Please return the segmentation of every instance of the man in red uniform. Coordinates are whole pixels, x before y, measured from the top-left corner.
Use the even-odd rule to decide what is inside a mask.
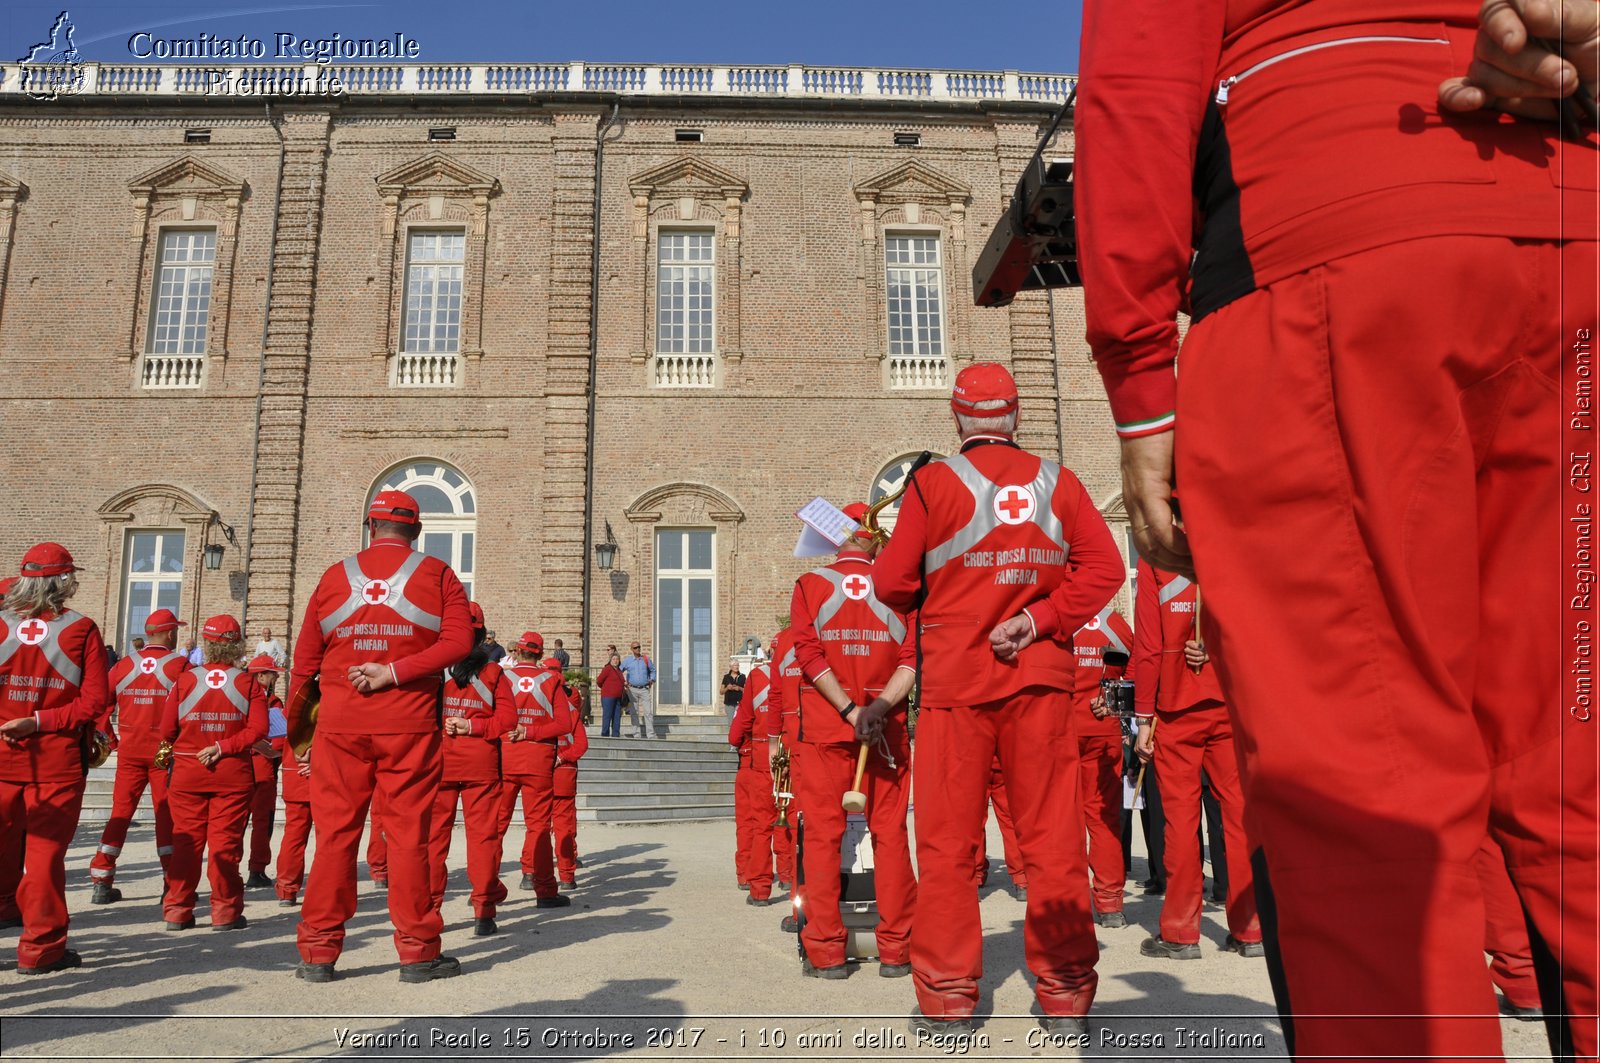
[[[997,757],[991,766],[987,798],[993,809],[1001,837],[1006,869],[1013,883],[1016,899],[1026,900],[1026,874],[1006,797],[1003,774]],[[980,839],[977,849],[976,880],[980,889],[987,884],[989,869],[989,861],[986,848],[986,827],[985,836]]]
[[[68,921],[65,856],[77,826],[85,787],[82,731],[103,713],[109,696],[104,641],[95,623],[65,606],[79,585],[71,553],[57,543],[40,543],[24,554],[19,577],[0,608],[0,807],[0,851],[22,854],[23,865],[15,896],[23,927],[17,949],[19,974],[31,975],[80,966],[79,953],[66,948]]]
[[[1596,1055],[1600,729],[1579,701],[1569,659],[1595,621],[1575,542],[1588,550],[1592,404],[1571,408],[1575,372],[1589,373],[1600,318],[1594,128],[1581,143],[1562,139],[1554,98],[1595,90],[1597,5],[1587,0],[1489,0],[1353,0],[1335,5],[1262,0],[1095,0],[1085,6],[1075,177],[1088,335],[1123,443],[1124,496],[1141,553],[1164,570],[1205,577],[1205,645],[1219,656],[1241,752],[1249,837],[1288,1048],[1311,1056],[1491,1056],[1501,1051],[1492,985],[1480,957],[1483,901],[1472,861],[1488,831],[1501,845],[1542,954],[1561,966],[1563,1000],[1546,1000],[1546,1014],[1568,1016],[1557,1051]],[[1192,319],[1176,375],[1180,298]],[[1183,486],[1182,526],[1170,506],[1173,483]]]
[[[1121,842],[1123,745],[1121,721],[1109,712],[1101,697],[1102,679],[1121,679],[1131,656],[1134,635],[1125,618],[1109,604],[1073,635],[1075,666],[1071,712],[1078,730],[1081,791],[1088,842],[1088,860],[1093,882],[1093,912],[1096,923],[1107,928],[1127,925],[1123,912],[1124,860]],[[1108,650],[1120,654],[1120,665],[1108,666],[1104,658]]]
[[[982,967],[982,930],[972,869],[974,850],[982,836],[990,771],[998,753],[1028,876],[1025,946],[1047,1032],[1081,1030],[1094,995],[1098,949],[1090,916],[1075,733],[1062,703],[1074,680],[1070,634],[1097,613],[1124,579],[1125,569],[1103,519],[1072,472],[1017,447],[1013,440],[1019,403],[1015,382],[1003,365],[984,363],[966,367],[958,375],[951,404],[962,443],[960,453],[914,470],[901,505],[894,536],[875,565],[879,595],[894,609],[921,607],[918,745],[915,772],[918,861],[922,887],[910,951],[919,1006],[913,1029],[951,1034],[969,1031]]]
[[[576,870],[578,865],[576,800],[579,762],[588,749],[588,739],[582,716],[577,705],[571,701],[572,691],[568,686],[571,729],[557,738],[557,759],[553,775],[551,829],[555,849],[556,867],[560,886],[565,889],[576,889]],[[561,665],[557,659],[552,658],[545,663],[547,668],[561,676]]]
[[[312,595],[297,641],[292,676],[296,688],[320,675],[321,702],[312,751],[312,809],[317,831],[317,849],[304,897],[298,941],[302,961],[296,976],[311,982],[330,981],[345,938],[345,924],[356,909],[356,853],[370,802],[380,800],[393,859],[388,899],[403,982],[420,982],[459,974],[459,961],[440,955],[441,918],[431,905],[427,848],[442,765],[439,707],[442,672],[471,651],[472,631],[467,599],[460,581],[447,564],[412,548],[422,529],[417,501],[401,491],[382,491],[374,499],[367,514],[372,545],[328,569]],[[297,713],[301,701],[291,694],[290,713]],[[297,719],[288,719],[289,734],[297,733]]]
[[[751,890],[746,903],[757,906],[772,904],[771,894],[774,878],[774,822],[777,814],[767,741],[755,741],[757,735],[764,737],[769,733],[768,717],[772,690],[770,662],[752,666],[744,685],[739,705],[731,722],[728,739],[740,758],[736,781],[736,824],[739,838],[737,871],[739,879]]]
[[[798,933],[800,912],[804,902],[802,885],[799,879],[796,824],[801,814],[800,792],[795,781],[797,775],[793,752],[799,741],[799,696],[802,674],[794,644],[792,628],[786,627],[771,640],[769,700],[766,728],[769,766],[782,748],[790,751],[788,792],[793,795],[788,803],[786,817],[789,827],[775,828],[774,845],[777,852],[778,887],[789,889],[790,909],[779,926],[786,933]]]
[[[246,888],[271,888],[275,883],[264,873],[272,860],[271,847],[278,796],[278,773],[285,744],[282,719],[283,703],[274,690],[280,670],[270,655],[263,653],[250,660],[246,670],[262,690],[268,706],[269,732],[253,746],[251,761],[254,777],[249,814],[249,877],[245,883]]]
[[[291,745],[284,743],[281,779],[281,793],[284,806],[284,830],[280,840],[274,887],[280,907],[291,908],[298,904],[298,895],[302,887],[305,868],[305,853],[312,829],[311,808],[310,763],[297,758]]]
[[[499,664],[491,659],[485,640],[484,613],[476,602],[470,604],[475,644],[473,651],[446,674],[443,706],[444,772],[435,807],[430,847],[432,904],[437,911],[442,906],[447,882],[447,863],[458,805],[462,810],[467,846],[466,862],[475,921],[474,936],[488,936],[497,932],[497,905],[505,900],[508,892],[499,878],[503,843],[498,821],[501,796],[501,736],[514,732],[518,724],[511,683]]]
[[[150,614],[145,623],[145,646],[117,663],[110,671],[109,680],[116,708],[119,735],[112,811],[89,869],[94,886],[91,903],[106,904],[121,900],[121,891],[114,887],[115,866],[126,840],[129,825],[148,783],[154,812],[156,851],[164,870],[172,853],[171,818],[167,800],[168,771],[153,767],[153,758],[160,740],[157,731],[161,709],[178,676],[189,669],[188,659],[174,650],[176,629],[184,625],[170,610],[160,609]]]
[[[517,663],[506,669],[513,691],[518,727],[502,746],[502,794],[499,808],[498,829],[503,838],[510,825],[519,794],[522,801],[525,831],[520,864],[523,873],[519,889],[535,891],[537,908],[569,907],[571,898],[559,895],[550,830],[558,737],[571,730],[569,701],[561,677],[539,666],[543,649],[542,636],[529,630],[511,648]]]
[[[840,800],[848,790],[866,794],[866,817],[873,844],[874,883],[879,919],[876,931],[881,977],[902,977],[912,973],[908,947],[917,894],[906,825],[910,755],[905,701],[916,679],[915,652],[906,615],[887,607],[874,592],[873,541],[863,530],[844,543],[834,564],[806,573],[796,581],[790,609],[795,651],[800,668],[798,741],[794,753],[805,812],[802,860],[807,889],[806,920],[801,930],[805,975],[836,979],[846,977],[846,931],[840,912],[840,859],[846,819]],[[878,728],[859,788],[854,785],[858,753],[855,725],[867,706],[873,706]],[[856,502],[843,511],[854,520],[862,519],[867,506]]]
[[[164,701],[159,736],[173,743],[169,803],[173,819],[173,852],[163,900],[163,913],[169,932],[192,928],[203,853],[209,853],[210,914],[213,931],[234,931],[248,927],[239,865],[243,855],[245,829],[255,785],[253,745],[266,737],[269,727],[265,689],[239,665],[244,652],[242,629],[233,617],[224,615],[209,618],[203,627],[204,664],[181,674]]]
[[[1158,933],[1140,944],[1142,955],[1178,959],[1199,959],[1203,882],[1199,844],[1202,769],[1207,773],[1222,810],[1228,878],[1227,917],[1229,931],[1224,948],[1248,957],[1265,955],[1244,834],[1237,758],[1231,725],[1215,667],[1196,631],[1202,601],[1199,586],[1185,577],[1159,571],[1141,559],[1138,568],[1133,665],[1138,726],[1137,753],[1143,760],[1154,758],[1166,821],[1165,854],[1166,891]]]

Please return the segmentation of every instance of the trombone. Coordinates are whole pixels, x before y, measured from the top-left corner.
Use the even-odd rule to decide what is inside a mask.
[[[790,762],[791,756],[788,748],[780,744],[778,752],[771,758],[770,765],[773,782],[773,797],[779,813],[772,826],[779,829],[789,829],[791,825],[788,819],[788,807],[794,796],[791,791]]]

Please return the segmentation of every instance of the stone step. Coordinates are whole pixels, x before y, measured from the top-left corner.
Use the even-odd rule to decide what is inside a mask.
[[[646,808],[577,809],[577,816],[580,822],[635,823],[694,820],[727,820],[733,818],[734,809],[731,797],[726,803],[701,802],[670,806],[665,805]]]
[[[643,785],[621,788],[608,784],[605,789],[592,789],[580,784],[577,800],[579,808],[616,808],[637,807],[641,808],[682,803],[693,800],[717,800],[723,798],[732,799],[733,788],[729,783],[715,783],[693,784]]]

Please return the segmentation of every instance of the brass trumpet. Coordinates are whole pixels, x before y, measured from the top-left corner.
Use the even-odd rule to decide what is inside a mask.
[[[772,826],[779,829],[787,829],[791,826],[787,817],[788,807],[794,796],[791,791],[790,764],[791,756],[787,748],[781,745],[778,752],[771,759],[770,764],[773,781],[773,794],[775,803],[778,809],[778,815]]]
[[[889,542],[889,532],[882,528],[877,519],[880,512],[900,499],[906,491],[910,482],[909,472],[896,491],[886,495],[869,505],[861,520],[861,526],[867,533],[876,547],[881,548]]]

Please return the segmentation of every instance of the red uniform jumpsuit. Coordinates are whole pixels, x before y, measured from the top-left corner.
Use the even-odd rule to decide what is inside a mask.
[[[23,923],[17,951],[19,967],[43,967],[58,961],[66,950],[68,920],[65,857],[78,824],[85,784],[80,734],[105,710],[109,694],[103,637],[93,621],[69,609],[61,614],[26,618],[0,611],[0,724],[33,715],[39,730],[16,744],[0,743],[0,837],[5,838],[4,850],[22,853],[23,867],[15,898]]]
[[[576,802],[579,761],[588,749],[587,733],[580,713],[574,705],[571,712],[572,730],[558,738],[558,749],[552,789],[552,826],[558,875],[562,885],[576,885],[575,877],[578,859]]]
[[[1238,763],[1231,723],[1213,660],[1196,672],[1185,663],[1184,643],[1194,638],[1199,588],[1187,578],[1162,572],[1139,560],[1133,655],[1136,713],[1143,718],[1156,717],[1155,764],[1166,821],[1164,856],[1167,887],[1160,922],[1160,938],[1180,944],[1199,943],[1203,895],[1203,875],[1199,848],[1201,772],[1205,770],[1222,809],[1228,878],[1227,920],[1231,934],[1242,943],[1262,941],[1244,830]]]
[[[267,698],[255,678],[238,668],[203,664],[182,674],[164,702],[160,736],[173,743],[173,762],[168,798],[173,820],[173,850],[163,901],[164,918],[169,922],[187,922],[193,917],[203,854],[209,851],[210,916],[213,927],[233,924],[244,912],[243,882],[239,870],[254,784],[251,746],[268,732]],[[211,767],[202,766],[194,755],[213,744],[220,745],[223,756]]]
[[[282,752],[286,745],[284,736],[266,739],[273,749],[279,753],[278,759],[268,757],[254,749],[250,757],[254,780],[249,813],[250,846],[247,867],[251,873],[263,873],[272,862],[271,843],[274,828],[279,786],[278,779]],[[269,716],[274,709],[282,713],[283,701],[274,695],[268,703]]]
[[[1076,132],[1077,198],[1088,335],[1122,435],[1165,430],[1182,409],[1175,459],[1189,541],[1206,586],[1206,643],[1219,658],[1237,730],[1258,892],[1273,897],[1268,953],[1290,1049],[1311,1055],[1496,1056],[1502,1050],[1491,981],[1480,958],[1483,899],[1473,863],[1487,829],[1497,838],[1543,953],[1560,962],[1564,1000],[1546,1000],[1546,1013],[1566,1012],[1577,1055],[1596,1055],[1600,727],[1578,701],[1572,651],[1595,621],[1577,549],[1590,549],[1593,507],[1567,457],[1593,453],[1593,412],[1573,408],[1578,370],[1590,371],[1598,329],[1596,145],[1562,142],[1554,122],[1439,112],[1437,86],[1472,62],[1478,1],[1094,0],[1086,5]],[[1192,320],[1176,376],[1177,313],[1186,285]],[[1431,1014],[1429,1022],[1345,1017]]]
[[[442,762],[438,715],[442,672],[470,652],[473,635],[465,591],[450,567],[400,539],[386,538],[327,570],[312,596],[298,637],[292,674],[295,687],[320,673],[321,706],[312,750],[312,809],[318,844],[306,888],[297,938],[301,957],[308,964],[334,963],[342,950],[346,923],[356,909],[356,855],[370,802],[384,807],[386,837],[393,852],[388,903],[401,964],[427,962],[439,956],[442,919],[432,907],[427,852]],[[376,661],[389,665],[398,684],[371,694],[358,693],[346,677],[351,666]]]
[[[795,782],[796,768],[792,754],[798,743],[799,720],[798,709],[802,673],[794,647],[792,629],[784,628],[773,641],[766,731],[768,738],[777,737],[791,754],[789,792],[794,795],[787,805],[788,828],[773,828],[778,880],[790,886],[792,914],[797,915],[802,902],[796,863],[797,836],[794,826],[798,821],[801,808],[799,791]]]
[[[503,838],[510,825],[519,793],[522,800],[525,832],[520,864],[523,875],[531,876],[537,898],[556,897],[558,890],[550,832],[558,737],[571,731],[571,711],[561,677],[531,662],[506,668],[513,690],[518,722],[525,729],[522,741],[502,743],[502,794],[499,808],[498,829]]]
[[[1134,633],[1123,616],[1109,605],[1072,637],[1076,659],[1072,709],[1079,733],[1080,775],[1084,817],[1087,829],[1089,866],[1093,881],[1093,909],[1098,913],[1122,912],[1125,877],[1121,837],[1124,750],[1122,724],[1116,716],[1095,717],[1091,706],[1100,695],[1102,678],[1122,678],[1126,664],[1109,670],[1102,659],[1106,650],[1114,650],[1131,658]]]
[[[300,892],[304,877],[306,848],[312,829],[311,806],[311,787],[309,774],[301,775],[302,762],[295,756],[293,749],[285,742],[282,761],[281,794],[285,813],[284,828],[280,841],[275,881],[275,893],[280,900],[294,901]]]
[[[821,969],[845,963],[847,936],[839,908],[841,847],[847,819],[840,800],[853,786],[858,747],[853,728],[812,684],[830,671],[853,702],[862,707],[878,696],[898,668],[915,669],[915,650],[905,615],[886,606],[873,591],[874,564],[866,552],[846,547],[833,564],[805,573],[795,584],[790,610],[795,652],[804,677],[799,687],[799,719],[795,777],[805,811],[803,857],[806,886],[806,921],[800,936],[811,965]],[[866,796],[866,816],[873,847],[875,893],[879,917],[875,936],[882,965],[905,965],[917,896],[906,825],[910,775],[910,746],[904,703],[895,706],[885,722],[884,737],[892,763],[885,759],[883,744],[869,754],[860,789]]]
[[[751,669],[741,695],[740,703],[731,722],[728,740],[739,751],[739,766],[736,778],[736,825],[738,840],[736,867],[739,881],[749,884],[751,896],[761,901],[770,897],[774,875],[774,824],[777,814],[768,750],[769,716],[772,689],[770,664],[758,664]]]
[[[1518,1008],[1539,1008],[1541,1003],[1525,915],[1507,871],[1504,854],[1496,842],[1488,837],[1474,860],[1483,893],[1486,919],[1484,950],[1490,957],[1491,979],[1509,1004]]]
[[[501,796],[501,735],[516,727],[516,712],[510,680],[497,662],[489,662],[465,684],[460,684],[447,672],[444,690],[444,718],[464,718],[472,728],[468,734],[445,735],[443,776],[434,808],[430,853],[432,902],[436,911],[443,903],[447,879],[447,863],[458,806],[462,812],[467,844],[466,863],[475,918],[492,918],[508,893],[500,878],[503,839],[498,820]]]
[[[983,830],[992,763],[1000,757],[1012,816],[1028,871],[1028,903],[1024,931],[1027,962],[1037,979],[1036,994],[1045,1015],[1085,1015],[1094,996],[1098,950],[1091,919],[1079,793],[1076,734],[1068,700],[1074,670],[1069,635],[1097,612],[1121,583],[1126,571],[1103,519],[1071,472],[995,436],[975,436],[965,441],[960,454],[917,469],[900,507],[895,533],[875,565],[878,592],[892,608],[911,608],[927,589],[920,616],[920,684],[915,787],[920,895],[910,956],[922,1014],[935,1019],[967,1018],[977,1004],[983,940],[972,861]],[[1038,638],[1008,662],[995,657],[988,638],[996,624],[1026,613]]]
[[[1017,888],[1026,889],[1026,874],[1006,796],[1003,773],[997,756],[992,762],[987,795],[988,801],[992,805],[1001,836],[1004,856],[1008,874]],[[977,882],[980,888],[987,883],[989,867],[986,836],[981,837],[977,849]]]
[[[388,879],[388,846],[384,826],[384,819],[380,806],[380,797],[375,792],[369,815],[369,826],[367,837],[366,857],[371,878],[375,883],[386,887]]]
[[[190,668],[184,655],[166,647],[148,646],[120,660],[110,671],[109,680],[116,705],[118,732],[117,759],[112,812],[90,865],[90,877],[97,883],[114,881],[116,863],[126,840],[129,825],[148,784],[154,812],[156,852],[164,869],[172,852],[171,818],[167,800],[168,771],[153,768],[153,758],[160,740],[157,730],[163,703],[179,676]]]

